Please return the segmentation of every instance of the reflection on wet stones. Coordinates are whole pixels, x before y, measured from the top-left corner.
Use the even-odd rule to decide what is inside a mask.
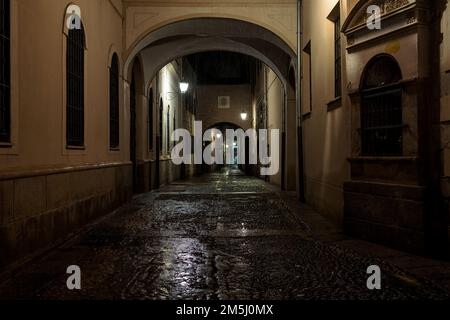
[[[0,285],[0,298],[77,299],[309,299],[421,299],[446,298],[446,293],[431,283],[414,278],[394,267],[321,242],[309,239],[304,224],[298,217],[294,219],[279,196],[263,181],[234,173],[230,175],[225,173],[201,177],[185,183],[179,183],[172,189],[168,186],[160,191],[138,196],[132,204],[106,218],[78,237],[23,268],[21,272]],[[65,271],[68,265],[79,265],[83,273],[83,290],[71,293],[65,286]],[[368,291],[366,285],[367,267],[373,264],[380,264],[383,274],[381,291]]]

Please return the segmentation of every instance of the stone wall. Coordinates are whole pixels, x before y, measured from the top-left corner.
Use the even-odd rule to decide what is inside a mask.
[[[428,2],[397,3],[383,18],[381,31],[364,28],[364,18],[368,3],[361,1],[354,11],[344,21],[343,32],[347,41],[346,50],[346,71],[350,116],[350,133],[349,140],[351,147],[349,160],[351,172],[350,180],[344,184],[345,209],[344,222],[345,231],[350,235],[381,243],[403,250],[415,253],[436,255],[443,243],[435,241],[442,236],[442,220],[438,222],[436,209],[440,200],[434,179],[439,169],[435,157],[436,153],[433,149],[437,140],[433,126],[438,105],[432,98],[434,94],[430,87],[439,82],[430,79],[434,69],[431,57],[434,52],[431,16],[433,11]],[[378,93],[385,94],[394,88],[399,92],[402,114],[401,148],[394,156],[382,152],[364,153],[363,138],[363,128],[361,113],[368,90],[364,85],[366,77],[381,76],[393,70],[365,73],[370,63],[381,57],[388,59],[399,66],[400,77],[388,86],[388,82],[377,87]],[[375,113],[378,121],[386,123],[389,119]],[[419,14],[422,10],[430,15]],[[363,26],[356,31],[358,24]],[[389,105],[383,101],[384,107]]]
[[[424,204],[425,192],[425,188],[417,186],[398,185],[369,182],[361,182],[353,181],[345,184],[345,216],[344,223],[346,232],[353,236],[370,241],[374,241],[392,247],[405,250],[419,254],[423,254],[425,249],[424,234],[426,209]]]
[[[120,147],[111,151],[109,143],[109,68],[113,52],[122,57],[122,1],[86,0],[77,1],[86,35],[85,74],[84,146],[75,150],[66,147],[66,51],[67,31],[65,13],[70,1],[52,0],[29,1],[11,0],[11,59],[12,101],[11,105],[12,141],[0,144],[0,269],[17,260],[65,237],[78,228],[106,213],[110,212],[130,199],[132,190],[131,167],[128,163],[130,154],[127,142],[129,130],[126,111],[123,104],[125,97],[123,81],[119,86]],[[124,75],[123,62],[119,61],[120,76]]]
[[[0,175],[0,270],[12,262],[27,255],[34,254],[40,249],[64,239],[73,232],[90,222],[110,212],[131,199],[132,193],[132,180],[131,165],[125,164],[113,164],[109,165],[96,165],[88,167],[56,169],[22,173]]]
[[[304,144],[304,174],[306,182],[306,201],[323,215],[341,225],[344,217],[343,184],[350,176],[350,167],[347,160],[350,154],[350,141],[349,134],[350,122],[349,111],[348,84],[346,72],[346,40],[344,36],[341,37],[342,72],[342,97],[336,97],[334,88],[335,84],[334,23],[328,18],[339,1],[322,1],[304,0],[303,5],[303,37],[301,47],[303,52],[302,85],[302,105]],[[342,23],[348,14],[347,1],[341,1],[340,13]],[[310,43],[311,63],[309,66],[308,45]]]

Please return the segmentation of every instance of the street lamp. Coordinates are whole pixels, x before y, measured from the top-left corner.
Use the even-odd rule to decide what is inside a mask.
[[[248,119],[248,113],[246,112],[242,112],[241,114],[241,118],[244,122],[245,121]]]
[[[180,82],[180,85],[179,83],[181,93],[183,93],[183,94],[187,92],[189,88],[189,83],[185,82]]]

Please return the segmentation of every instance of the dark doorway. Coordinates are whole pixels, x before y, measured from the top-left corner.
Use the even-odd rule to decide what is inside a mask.
[[[130,161],[132,162],[133,178],[133,192],[137,193],[137,166],[136,143],[136,81],[134,72],[133,71],[130,87]]]
[[[159,102],[158,131],[156,147],[156,177],[155,175],[156,181],[156,187],[159,188],[161,184],[160,169],[160,157],[162,152],[163,146],[163,136],[162,138],[163,132],[163,102],[162,97]]]
[[[148,137],[149,151],[153,150],[154,146],[154,124],[153,126],[154,121],[153,116],[154,108],[153,103],[154,105],[154,99],[153,88],[150,88],[148,102]]]
[[[148,122],[147,126],[148,132],[148,147],[150,152],[153,151],[154,147],[154,97],[153,88],[150,88],[149,92],[148,101],[148,116],[147,120]],[[149,189],[151,190],[153,189],[152,176],[153,175],[152,171],[152,167],[150,164],[149,177]]]
[[[289,72],[288,83],[286,88],[287,100],[285,103],[285,116],[284,114],[285,130],[289,133],[294,132],[297,140],[297,151],[295,155],[297,159],[297,171],[296,182],[298,186],[298,197],[302,203],[306,203],[306,179],[304,169],[304,156],[303,133],[303,113],[301,105],[296,104],[301,100],[300,88],[298,84],[298,76],[296,76],[296,68],[291,67]],[[291,158],[287,154],[286,150],[289,144],[285,134],[283,144],[283,154],[284,156],[283,163],[286,163],[286,158]],[[283,164],[283,177],[285,183],[288,176],[291,173],[286,173],[286,164]],[[301,114],[299,121],[291,116],[298,112]],[[297,128],[295,133],[291,128]],[[298,111],[296,110],[297,106],[300,107]],[[295,104],[294,104],[290,101],[295,101]],[[292,138],[289,140],[293,141]],[[309,52],[309,48],[307,52]]]

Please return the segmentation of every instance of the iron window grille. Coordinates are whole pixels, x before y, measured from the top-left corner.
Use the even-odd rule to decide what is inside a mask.
[[[85,43],[85,35],[84,28],[81,24],[81,29],[72,29],[68,31],[67,44],[66,64],[67,72],[67,144],[70,147],[84,147],[84,65]]]
[[[342,68],[341,49],[341,33],[340,29],[341,27],[341,23],[340,16],[338,16],[336,21],[334,22],[335,26],[335,35],[334,37],[335,45],[335,96],[336,98],[342,96],[342,79],[341,72]]]
[[[363,83],[363,88],[361,100],[361,124],[362,156],[403,156],[403,130],[402,89],[399,83],[401,79],[401,72],[397,62],[392,58],[384,55],[377,58],[368,65],[364,74]]]
[[[120,132],[119,107],[119,62],[117,54],[114,54],[112,58],[110,70],[110,133],[110,149],[118,149],[120,142],[119,130]]]
[[[10,0],[0,0],[0,142],[7,143],[11,142],[11,94],[10,79],[11,75],[10,64]]]

